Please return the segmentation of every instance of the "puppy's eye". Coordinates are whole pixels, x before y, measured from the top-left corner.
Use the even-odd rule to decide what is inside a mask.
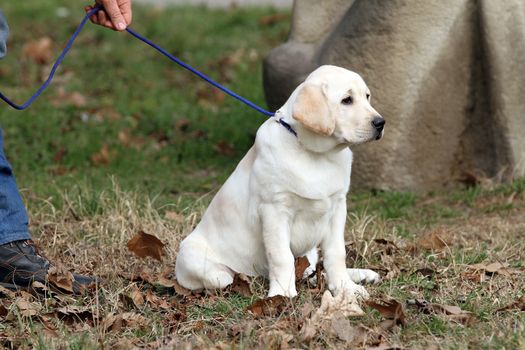
[[[347,96],[349,97],[345,97],[341,102],[342,104],[346,105],[350,105],[353,103],[353,99],[352,96]]]
[[[368,100],[370,100],[370,94],[366,94],[367,101]]]

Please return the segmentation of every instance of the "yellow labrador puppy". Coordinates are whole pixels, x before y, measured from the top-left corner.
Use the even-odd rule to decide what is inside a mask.
[[[370,104],[370,93],[364,81],[358,74],[336,66],[322,66],[314,71],[292,94],[284,106],[258,129],[255,143],[211,202],[201,221],[190,235],[181,242],[175,269],[178,282],[188,289],[218,289],[231,285],[235,272],[250,275],[263,275],[269,278],[270,287],[268,295],[296,296],[294,258],[307,255],[312,267],[317,263],[317,246],[321,247],[329,289],[335,294],[342,292],[367,298],[367,291],[355,282],[377,282],[380,276],[371,270],[346,268],[344,232],[347,215],[346,196],[349,189],[352,158],[350,146],[381,138],[385,121]]]

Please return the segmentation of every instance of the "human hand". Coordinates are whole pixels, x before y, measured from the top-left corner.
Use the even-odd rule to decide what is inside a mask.
[[[111,29],[121,31],[125,30],[132,20],[132,13],[131,0],[95,0],[96,4],[102,5],[103,9],[98,12],[89,18],[94,23]],[[94,8],[94,6],[86,6],[84,11],[88,12]]]

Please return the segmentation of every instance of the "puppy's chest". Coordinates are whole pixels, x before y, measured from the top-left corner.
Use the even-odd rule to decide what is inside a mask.
[[[327,196],[322,198],[317,199],[313,199],[301,197],[297,195],[292,195],[291,206],[292,216],[295,217],[295,221],[303,219],[307,221],[317,219],[324,217],[329,217],[333,214],[335,201],[331,196]]]
[[[299,256],[306,253],[321,242],[324,236],[330,232],[330,227],[335,211],[335,202],[332,198],[328,197],[323,199],[312,199],[296,198],[294,205],[291,210],[291,219],[290,223],[291,239],[291,247],[294,255]]]
[[[293,205],[290,207],[291,211],[292,226],[298,231],[314,230],[319,230],[319,224],[324,226],[328,224],[335,212],[335,201],[333,197],[328,197],[317,199],[302,198],[298,196],[294,196]]]

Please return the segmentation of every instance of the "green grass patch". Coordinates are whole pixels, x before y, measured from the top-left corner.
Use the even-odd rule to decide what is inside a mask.
[[[55,82],[28,111],[18,112],[6,107],[0,110],[0,124],[3,128],[7,155],[13,166],[20,185],[58,204],[60,189],[85,185],[100,191],[111,187],[108,175],[114,176],[123,187],[158,196],[159,204],[175,202],[184,193],[206,192],[217,188],[252,144],[255,133],[265,117],[232,99],[221,95],[213,88],[126,33],[118,33],[88,24],[58,72]],[[170,8],[159,11],[136,6],[134,13],[134,29],[240,94],[264,106],[262,85],[261,60],[274,45],[286,38],[289,22],[285,19],[270,25],[259,25],[258,20],[263,17],[274,15],[278,12],[270,8],[227,10],[210,10],[199,7]],[[1,5],[12,29],[8,55],[0,63],[2,78],[1,91],[16,101],[24,101],[41,83],[40,77],[48,72],[47,66],[39,66],[23,54],[24,44],[48,36],[53,42],[52,54],[56,57],[84,13],[80,6],[67,1],[27,1]],[[66,94],[77,93],[85,97],[85,106],[75,106],[60,94],[61,89]],[[66,8],[69,14],[65,18],[57,17],[57,7]],[[92,159],[105,148],[108,156],[99,161]]]

